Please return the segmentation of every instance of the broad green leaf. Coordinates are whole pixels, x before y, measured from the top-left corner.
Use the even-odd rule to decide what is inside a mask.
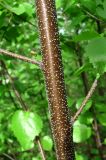
[[[92,100],[89,100],[84,107],[81,113],[84,113],[89,110],[89,109],[92,105]],[[78,99],[78,100],[76,104],[76,108],[79,109],[84,99],[85,98],[82,98]]]
[[[41,142],[43,149],[47,151],[51,151],[53,146],[53,142],[51,138],[48,136],[44,136],[41,140]]]
[[[24,2],[23,5],[25,9],[25,12],[30,16],[32,16],[33,12],[34,14],[34,9],[33,9],[31,4],[26,2]]]
[[[25,8],[23,4],[19,4],[19,6],[18,7],[14,7],[12,10],[15,14],[20,15],[24,13],[25,12]]]
[[[78,119],[80,123],[88,125],[92,124],[93,120],[93,117],[91,113],[90,112],[86,112],[86,113],[80,115]]]
[[[11,127],[13,132],[14,132],[15,137],[17,138],[21,145],[24,149],[29,149],[33,147],[34,146],[33,141],[36,135],[37,136],[38,136],[42,129],[42,121],[40,117],[38,115],[31,112],[25,112],[21,110],[17,110],[19,111],[16,111],[12,117]]]
[[[26,2],[20,4],[18,5],[20,6],[11,8],[12,12],[13,12],[18,15],[20,15],[24,13],[26,13],[30,16],[32,16],[33,12],[34,14],[34,9],[33,9],[31,4]]]
[[[97,117],[98,121],[102,124],[100,125],[106,126],[106,113],[101,113],[97,115]]]
[[[91,128],[86,125],[79,123],[79,121],[76,121],[73,128],[73,141],[76,143],[80,143],[86,141],[89,137],[90,139],[91,133]]]
[[[101,62],[106,62],[106,38],[102,37],[101,38],[97,38],[90,41],[88,45],[87,45],[85,49],[86,53],[86,56],[88,56],[90,60],[91,63],[99,62],[103,61]]]
[[[99,34],[97,32],[87,31],[85,32],[83,32],[78,35],[77,35],[73,37],[73,41],[78,42],[78,41],[82,41],[94,39],[94,38],[99,37]]]

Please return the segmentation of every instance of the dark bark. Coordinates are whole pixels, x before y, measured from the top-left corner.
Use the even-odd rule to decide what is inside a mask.
[[[73,144],[72,136],[72,132],[70,124],[70,118],[68,114],[68,110],[67,103],[65,88],[64,81],[63,69],[62,62],[60,47],[59,43],[59,39],[57,23],[57,19],[55,5],[55,1],[53,0],[36,0],[36,6],[37,10],[38,22],[40,33],[42,51],[43,63],[43,68],[46,84],[46,88],[48,96],[49,105],[51,116],[51,123],[54,140],[56,148],[56,152],[57,158],[59,160],[74,160],[75,158]]]

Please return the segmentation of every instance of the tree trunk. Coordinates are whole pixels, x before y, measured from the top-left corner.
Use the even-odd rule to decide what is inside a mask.
[[[51,116],[51,123],[54,140],[56,148],[56,152],[57,158],[59,160],[73,160],[75,159],[73,143],[72,136],[72,132],[70,124],[70,118],[68,114],[68,110],[67,103],[65,88],[64,81],[63,69],[62,62],[60,47],[59,43],[59,39],[57,23],[57,19],[55,5],[55,1],[53,0],[36,0],[36,6],[37,10],[38,22],[40,33],[41,44],[43,61],[43,68],[45,79],[46,84],[46,88],[48,96],[49,105]]]

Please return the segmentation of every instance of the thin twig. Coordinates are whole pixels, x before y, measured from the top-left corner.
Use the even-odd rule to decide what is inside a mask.
[[[97,147],[100,148],[101,148],[102,145],[100,136],[99,129],[96,118],[94,118],[94,122],[93,127],[94,130],[96,135],[96,139]]]
[[[93,83],[87,95],[83,101],[80,107],[72,119],[72,125],[74,123],[77,118],[78,118],[82,111],[84,107],[88,101],[90,99],[96,88],[98,80],[98,78],[97,76]]]
[[[41,68],[43,68],[42,62],[34,60],[24,56],[20,55],[14,53],[0,48],[0,53],[14,58],[22,60],[26,62],[31,63],[37,65]]]
[[[37,145],[38,143],[39,150],[41,154],[42,158],[42,160],[46,160],[45,154],[42,147],[39,137],[37,137],[36,139]]]
[[[17,108],[18,108],[16,101],[12,95],[8,85],[7,86],[7,87],[10,98],[12,101],[16,109]],[[2,78],[3,76],[6,84],[6,77],[5,72],[3,67],[3,73]]]
[[[11,160],[16,160],[13,158],[9,155],[5,153],[1,154],[3,155]]]
[[[86,10],[78,4],[77,7],[80,9],[87,15],[93,19],[102,23],[106,23],[105,22],[94,15],[90,12]]]
[[[103,23],[103,21],[95,16],[96,15],[91,14],[90,12],[84,9],[83,8],[83,12],[85,12],[90,18],[91,16],[91,18]]]
[[[1,65],[4,69],[6,74],[7,75],[12,87],[15,94],[22,107],[24,110],[28,110],[28,108],[26,104],[24,102],[21,96],[16,88],[14,84],[14,82],[12,78],[8,72],[8,71],[4,62],[2,61],[0,61]]]
[[[99,127],[97,122],[96,115],[94,108],[92,108],[94,119],[93,128],[95,135],[95,139],[96,145],[98,149],[100,158],[102,159],[100,160],[105,160],[105,158],[103,152],[103,148],[101,140],[100,132],[99,131]]]

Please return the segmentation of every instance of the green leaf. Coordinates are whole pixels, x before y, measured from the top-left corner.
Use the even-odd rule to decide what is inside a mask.
[[[1,28],[8,25],[8,21],[6,19],[6,13],[0,12],[1,13],[0,16],[0,28]]]
[[[98,104],[95,104],[96,111],[99,112],[105,112],[106,114],[106,104],[100,103],[96,103]]]
[[[8,40],[12,41],[12,40],[16,39],[16,38],[18,35],[19,34],[18,29],[15,25],[14,27],[9,28],[7,32],[6,30],[6,35],[5,36]]]
[[[106,145],[106,139],[105,137],[103,144]]]
[[[102,5],[103,3],[103,1],[101,0],[96,0],[96,5]]]
[[[102,124],[100,125],[106,126],[106,113],[101,113],[97,115],[97,117],[98,121]]]
[[[61,7],[62,5],[62,1],[58,0],[56,0],[56,7],[57,9]]]
[[[42,121],[40,117],[38,115],[31,112],[25,112],[21,110],[17,110],[19,111],[16,111],[12,117],[11,125],[12,131],[13,131],[15,136],[18,140],[23,148],[25,149],[29,149],[33,147],[34,146],[33,141],[36,135],[37,136],[38,136],[42,129]]]
[[[74,76],[78,76],[83,72],[89,70],[89,64],[84,65],[86,64],[83,65],[77,69],[74,73]]]
[[[78,121],[76,121],[73,128],[73,140],[75,143],[79,143],[85,141],[89,138],[90,138],[91,134],[91,128],[86,125],[78,123],[80,122]]]
[[[96,2],[91,0],[81,0],[82,5],[89,10],[93,12],[97,11],[96,10]]]
[[[34,10],[31,4],[26,2],[24,2],[23,5],[25,9],[25,11],[29,16],[33,16],[32,15],[34,12]]]
[[[75,153],[76,160],[88,160],[87,156],[86,156],[83,154],[81,154]]]
[[[102,1],[102,5],[103,6],[99,5],[98,6],[96,9],[97,14],[101,17],[105,19],[106,19],[106,1],[104,1],[103,3]]]
[[[92,105],[92,100],[89,100],[84,107],[81,113],[84,113],[89,110],[89,109]],[[76,108],[79,109],[84,99],[85,98],[82,98],[78,99],[78,100],[76,104]]]
[[[14,7],[12,10],[15,14],[20,15],[24,13],[25,12],[25,8],[23,4],[19,4],[19,6],[18,7]]]
[[[77,42],[80,41],[90,40],[100,36],[97,32],[87,31],[81,33],[80,34],[73,37],[73,41]]]
[[[78,119],[80,123],[89,125],[92,124],[93,120],[93,117],[91,113],[90,112],[86,112],[86,113],[80,115]]]
[[[33,12],[34,14],[34,9],[33,9],[31,4],[26,2],[20,4],[18,5],[20,6],[11,8],[11,11],[15,13],[16,15],[20,15],[24,13],[27,13],[27,15],[32,16]]]
[[[101,37],[99,38],[98,38],[91,40],[89,44],[87,45],[85,49],[86,53],[86,56],[88,56],[90,60],[91,63],[100,62],[106,62],[106,38],[102,37]]]
[[[44,150],[49,151],[51,151],[53,146],[53,142],[51,138],[49,136],[45,136],[41,139],[41,143],[42,145]]]

